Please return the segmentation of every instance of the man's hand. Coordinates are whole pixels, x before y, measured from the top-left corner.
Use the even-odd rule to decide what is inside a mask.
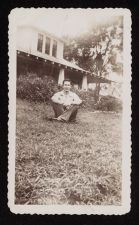
[[[66,108],[66,110],[70,109],[72,105],[67,105]]]
[[[63,106],[67,107],[71,105],[71,104],[68,103],[64,103]]]
[[[71,108],[72,106],[72,104],[63,104],[63,105],[66,109],[67,110]]]

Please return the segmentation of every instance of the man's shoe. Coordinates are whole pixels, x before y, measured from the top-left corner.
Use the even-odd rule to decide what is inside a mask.
[[[58,118],[52,118],[52,120],[59,121]]]
[[[48,121],[52,121],[54,119],[50,117],[46,117],[43,119],[46,119]]]
[[[71,121],[68,122],[74,124],[75,124],[79,123],[75,120],[71,120]]]
[[[67,122],[67,121],[63,119],[58,117],[59,118],[53,118],[53,120],[60,122]]]

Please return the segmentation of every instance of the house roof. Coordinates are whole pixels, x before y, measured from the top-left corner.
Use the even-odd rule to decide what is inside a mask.
[[[77,70],[88,73],[91,73],[88,71],[83,69],[74,63],[71,62],[61,58],[56,58],[52,56],[49,55],[49,56],[45,54],[45,57],[46,59],[54,62],[60,64],[74,69]]]
[[[93,74],[89,71],[83,69],[77,65],[64,59],[55,58],[55,57],[49,55],[48,57],[48,55],[36,52],[35,51],[35,55],[30,53],[28,53],[20,49],[20,51],[18,48],[17,53],[20,55],[21,54],[25,56],[26,55],[30,56],[34,58],[40,59],[46,61],[53,62],[51,63],[56,63],[57,65],[61,65],[67,67],[67,68],[71,68],[77,71],[81,71],[80,72],[85,74],[92,80],[96,79],[95,80],[95,81],[100,80],[102,81],[100,82],[107,83],[105,82],[109,83],[112,81],[103,77],[99,77]]]
[[[86,70],[83,69],[74,63],[68,61],[62,58],[58,58],[42,53],[35,51],[34,53],[33,51],[31,52],[24,51],[26,50],[21,48],[23,47],[18,48],[20,47],[18,47],[17,51],[20,52],[24,53],[22,54],[34,55],[36,57],[42,58],[42,59],[50,61],[61,65],[66,66],[70,68],[72,68],[76,70],[78,70],[87,74],[87,73],[89,74],[90,72]]]

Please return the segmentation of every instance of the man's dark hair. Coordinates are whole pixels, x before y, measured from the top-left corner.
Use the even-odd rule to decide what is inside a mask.
[[[63,86],[66,81],[70,82],[71,85],[71,80],[67,78],[68,79],[64,79],[63,82]]]

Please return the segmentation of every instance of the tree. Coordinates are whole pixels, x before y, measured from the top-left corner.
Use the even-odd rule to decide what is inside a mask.
[[[90,27],[90,29],[84,34],[80,35],[80,36],[73,39],[66,37],[67,42],[65,48],[64,57],[68,60],[74,62],[81,67],[86,70],[89,71],[99,77],[108,77],[109,73],[113,71],[117,72],[118,74],[122,74],[122,62],[117,62],[117,58],[122,56],[123,44],[123,35],[122,18],[120,17],[116,17],[115,22],[110,22],[106,24],[100,25],[95,27]],[[98,78],[98,82],[96,85],[97,89],[96,87],[97,98],[98,98],[100,89],[100,83]]]

